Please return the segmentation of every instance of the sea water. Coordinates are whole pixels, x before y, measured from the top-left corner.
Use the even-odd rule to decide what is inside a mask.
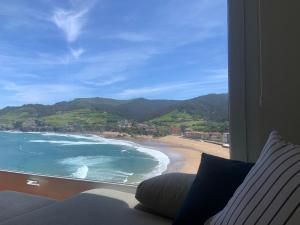
[[[163,152],[131,142],[105,138],[94,135],[81,135],[52,133],[20,132],[0,132],[0,170],[14,171],[52,176],[74,178],[79,179],[100,181],[104,182],[125,183],[130,184],[139,182],[150,177],[158,175],[165,171],[169,163],[169,159]]]

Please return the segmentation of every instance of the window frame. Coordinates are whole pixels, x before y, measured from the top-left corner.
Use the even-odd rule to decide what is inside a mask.
[[[229,97],[231,148],[231,159],[253,162],[257,159],[257,154],[261,148],[261,103],[261,60],[260,15],[260,0],[228,0],[228,29],[229,85]]]

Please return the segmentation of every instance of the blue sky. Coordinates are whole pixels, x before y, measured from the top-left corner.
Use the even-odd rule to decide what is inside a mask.
[[[70,0],[12,0],[0,2],[0,107],[31,103],[40,103],[47,104],[79,97],[107,97],[121,99],[128,99],[142,97],[153,99],[186,99],[210,93],[222,93],[227,92],[227,43],[226,0],[220,0]]]

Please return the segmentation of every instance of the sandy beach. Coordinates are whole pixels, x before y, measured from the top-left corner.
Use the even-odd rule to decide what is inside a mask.
[[[161,142],[165,144],[175,153],[179,154],[179,157],[174,159],[175,158],[170,157],[170,164],[168,170],[168,172],[180,171],[186,173],[197,173],[201,159],[202,153],[206,153],[224,158],[229,158],[229,149],[216,144],[205,142],[204,141],[187,139],[179,136],[168,136],[157,139]]]
[[[174,172],[193,173],[197,173],[198,168],[200,163],[202,153],[205,153],[225,158],[229,158],[229,149],[217,144],[210,143],[199,140],[186,139],[186,138],[179,136],[168,136],[159,138],[155,138],[148,136],[140,136],[134,137],[124,134],[117,133],[111,132],[107,132],[103,133],[97,133],[97,135],[103,136],[109,138],[113,138],[132,141],[138,143],[142,145],[147,146],[160,151],[166,154],[170,159],[170,163],[166,172]]]

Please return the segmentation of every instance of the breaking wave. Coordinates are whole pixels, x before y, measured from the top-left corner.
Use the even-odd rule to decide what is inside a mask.
[[[71,172],[72,177],[79,179],[89,179],[93,180],[112,181],[118,181],[122,180],[124,183],[128,182],[129,177],[134,175],[134,173],[131,173],[112,169],[110,164],[114,161],[112,158],[101,156],[79,156],[77,157],[72,157],[64,159],[59,161],[59,163],[68,167]]]
[[[68,146],[77,145],[96,145],[101,143],[93,142],[75,141],[61,141],[45,140],[31,140],[28,142],[35,143],[44,143],[55,144]]]
[[[88,167],[84,165],[84,166],[79,167],[76,171],[77,172],[72,173],[72,176],[79,179],[85,179],[87,177],[89,169]]]
[[[158,162],[158,165],[149,173],[144,175],[145,179],[151,177],[159,175],[166,171],[170,161],[169,157],[163,153],[157,150],[148,147],[142,146],[136,143],[129,141],[106,138],[94,135],[86,135],[68,134],[52,133],[46,132],[48,133],[41,133],[42,136],[53,136],[69,138],[74,139],[73,141],[64,141],[42,140],[32,140],[29,142],[38,143],[43,143],[58,144],[66,146],[67,145],[114,145],[125,146],[130,147],[135,150],[151,156],[154,160]],[[127,150],[122,150],[122,152],[129,151]]]

